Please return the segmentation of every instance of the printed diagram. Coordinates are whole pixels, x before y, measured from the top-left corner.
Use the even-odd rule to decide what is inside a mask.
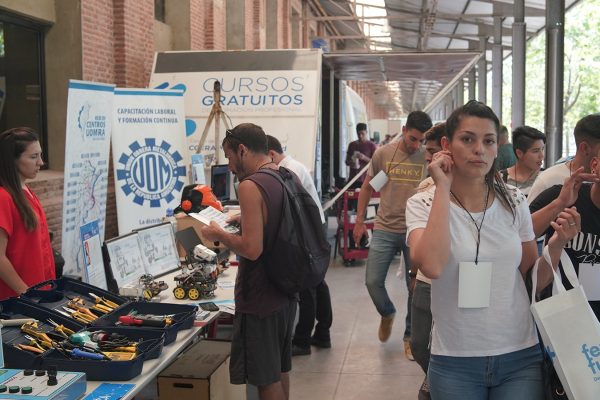
[[[170,248],[167,243],[163,242],[157,246],[157,244],[153,242],[151,234],[145,234],[141,237],[143,237],[142,249],[144,257],[146,258],[148,266],[154,262],[159,261],[170,255]]]
[[[68,224],[63,241],[65,240],[75,242],[79,240],[79,227],[91,221],[98,219],[100,215],[101,205],[97,199],[101,199],[105,198],[106,188],[106,181],[101,177],[106,176],[106,167],[97,166],[92,164],[92,160],[86,160],[78,165],[78,172],[80,180],[71,182],[74,186],[67,189],[67,207],[65,211],[69,216],[67,220]],[[70,257],[71,265],[76,265],[76,273],[80,274],[84,270],[82,250],[81,246],[72,246]],[[104,228],[104,221],[100,220],[100,227],[101,236],[103,236]]]
[[[111,264],[113,267],[113,273],[117,272],[123,280],[127,280],[126,278],[135,274],[136,270],[140,270],[144,271],[144,266],[143,266],[141,258],[136,256],[137,255],[131,253],[129,258],[125,255],[121,247],[117,245],[114,248],[114,255],[111,255]]]

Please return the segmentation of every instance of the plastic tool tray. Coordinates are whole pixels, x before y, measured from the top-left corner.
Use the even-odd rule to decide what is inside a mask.
[[[30,288],[23,296],[45,308],[58,309],[62,306],[64,306],[74,297],[80,297],[88,303],[95,304],[96,300],[91,294],[102,298],[119,306],[128,302],[126,298],[114,294],[108,291],[74,279],[62,277],[58,279],[43,282]]]
[[[141,372],[144,360],[156,358],[161,354],[164,341],[163,332],[135,330],[117,327],[95,328],[87,328],[73,320],[56,313],[40,307],[26,300],[13,298],[0,302],[0,317],[4,319],[31,318],[38,320],[38,327],[45,333],[51,335],[51,339],[59,340],[59,336],[54,333],[54,326],[50,323],[52,321],[76,332],[83,330],[90,332],[101,330],[109,334],[114,333],[122,334],[137,342],[137,355],[133,360],[121,361],[79,359],[71,359],[57,349],[50,349],[38,354],[16,348],[15,345],[22,344],[29,345],[30,341],[26,339],[19,326],[7,326],[2,329],[2,335],[5,365],[11,368],[34,369],[43,369],[49,366],[57,366],[59,370],[86,372],[88,380],[128,380],[136,376]]]
[[[92,327],[98,327],[102,328],[112,326],[117,326],[120,317],[134,314],[133,317],[138,316],[150,315],[159,316],[169,316],[172,320],[172,324],[163,327],[141,326],[134,325],[125,327],[123,329],[160,331],[165,333],[165,345],[172,343],[176,339],[178,331],[191,328],[193,325],[198,306],[193,305],[183,304],[136,302],[130,302],[120,307],[114,311],[99,318],[92,323]]]

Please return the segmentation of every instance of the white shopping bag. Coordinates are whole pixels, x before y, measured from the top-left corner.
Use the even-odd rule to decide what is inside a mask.
[[[561,280],[560,274],[553,270],[556,293],[551,297],[536,303],[535,299],[538,264],[534,266],[532,277],[532,302],[531,309],[545,346],[552,359],[554,367],[569,399],[574,400],[600,400],[600,325],[589,304],[583,289],[580,285],[569,257],[563,251],[561,261],[565,274],[573,286],[572,290],[565,290]],[[551,264],[547,248],[543,248],[543,257]]]

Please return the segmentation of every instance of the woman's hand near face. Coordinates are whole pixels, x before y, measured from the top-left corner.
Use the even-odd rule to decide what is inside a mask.
[[[574,238],[581,229],[581,217],[574,206],[570,208],[565,208],[558,216],[555,221],[549,223],[555,232],[549,240],[548,243],[548,247],[561,250],[568,242]]]
[[[428,167],[428,172],[438,187],[443,187],[449,189],[452,183],[453,178],[453,174],[452,172],[454,163],[450,152],[445,149],[434,154],[431,162]]]

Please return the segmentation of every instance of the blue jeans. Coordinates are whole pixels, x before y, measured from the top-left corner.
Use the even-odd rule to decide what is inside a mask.
[[[481,357],[455,357],[435,355],[431,354],[428,375],[431,396],[433,400],[532,400],[542,400],[544,397],[542,367],[542,356],[539,344],[526,349],[497,356]]]
[[[412,318],[411,325],[411,348],[414,359],[421,367],[426,374],[429,363],[430,353],[429,349],[432,325],[431,302],[431,284],[417,280],[413,291],[413,295],[411,307],[411,314]]]
[[[409,288],[410,278],[408,273],[410,269],[410,264],[409,249],[406,245],[406,234],[394,233],[381,230],[374,230],[370,243],[366,271],[366,285],[370,296],[379,314],[384,317],[395,314],[396,310],[391,300],[385,287],[385,281],[393,258],[398,251],[402,251],[404,259],[405,269],[404,274],[407,288]],[[409,339],[411,330],[411,312],[412,294],[409,289],[409,295],[407,302],[407,313],[405,323],[404,339]]]

